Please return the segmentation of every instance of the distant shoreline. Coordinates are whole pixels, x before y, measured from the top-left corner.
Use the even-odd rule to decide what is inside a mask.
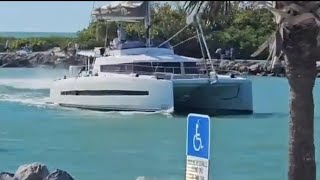
[[[77,33],[75,32],[0,32],[0,37],[5,38],[5,37],[24,38],[41,37],[67,37],[71,38],[76,37]]]

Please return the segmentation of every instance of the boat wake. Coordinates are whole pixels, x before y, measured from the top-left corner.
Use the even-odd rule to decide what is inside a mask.
[[[166,110],[162,111],[150,112],[126,111],[96,111],[79,109],[75,108],[61,107],[56,104],[50,102],[49,94],[50,92],[50,86],[52,82],[52,79],[32,79],[28,78],[24,79],[0,79],[0,102],[9,102],[23,104],[28,106],[32,106],[44,108],[56,108],[61,110],[74,111],[79,111],[91,114],[91,113],[96,114],[113,114],[130,115],[143,114],[148,115],[157,114],[161,114],[169,116],[173,113],[173,109]]]
[[[32,79],[0,79],[0,101],[12,102],[38,106],[44,106],[46,105],[45,101],[49,94],[50,80],[48,79],[41,79],[36,80]]]
[[[49,89],[51,84],[52,84],[53,80],[54,79],[32,79],[26,78],[28,79],[0,79],[0,86],[5,86],[12,87],[18,89],[31,89],[35,90],[40,89]]]

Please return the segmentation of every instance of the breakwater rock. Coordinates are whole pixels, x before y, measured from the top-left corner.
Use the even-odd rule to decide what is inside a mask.
[[[76,56],[67,56],[63,53],[61,53],[59,49],[54,49],[42,52],[22,53],[16,53],[12,52],[4,53],[0,53],[0,67],[6,68],[17,67],[30,67],[28,68],[43,66],[56,67],[67,68],[71,65],[77,65],[81,62],[76,59]]]
[[[59,48],[55,48],[44,52],[35,52],[26,54],[12,53],[0,53],[0,67],[4,68],[17,67],[39,67],[43,66],[55,68],[66,68],[68,69],[70,65],[82,65],[83,62],[81,58],[86,58],[83,56],[66,56]],[[283,77],[286,75],[284,62],[279,63],[274,65],[274,68],[272,68],[270,63],[263,60],[212,60],[212,64],[214,65],[216,71],[220,74],[224,74],[231,73],[234,71],[249,75],[268,76],[274,76]],[[320,77],[320,63],[317,63],[318,73],[318,77]],[[208,62],[208,66],[212,66],[210,62]]]
[[[58,169],[50,173],[46,165],[39,163],[30,163],[32,164],[27,164],[20,166],[14,174],[12,173],[4,172],[0,173],[0,180],[73,180],[73,177],[65,171]]]
[[[234,61],[228,60],[212,60],[212,63],[219,74],[225,74],[229,73],[233,71],[239,72],[243,74],[249,75],[266,76],[271,76],[284,77],[286,76],[285,67],[285,63],[284,61],[277,63],[271,68],[272,67],[270,62],[267,62],[263,60],[232,60]],[[320,61],[317,62],[317,67],[318,73],[317,77],[320,77]],[[209,61],[207,65],[210,65]]]
[[[216,70],[219,74],[223,74],[232,72],[234,71],[249,75],[270,76],[278,76],[282,77],[285,76],[285,65],[283,62],[275,65],[274,68],[271,68],[271,64],[263,60],[232,60],[234,61],[228,60],[212,60],[212,62]]]

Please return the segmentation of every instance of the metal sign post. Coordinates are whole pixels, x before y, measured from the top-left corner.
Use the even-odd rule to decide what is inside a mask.
[[[210,148],[210,119],[208,115],[194,114],[192,113],[188,115],[187,122],[186,152],[187,159],[186,164],[186,180],[209,180],[209,170]]]

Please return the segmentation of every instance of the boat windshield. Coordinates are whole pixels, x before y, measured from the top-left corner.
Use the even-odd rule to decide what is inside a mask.
[[[100,71],[103,72],[108,72],[127,73],[135,73],[148,75],[156,73],[163,73],[178,74],[182,74],[182,66],[181,62],[136,62],[134,63],[126,63],[107,65],[101,65],[100,67]],[[184,74],[204,74],[201,70],[201,66],[200,66],[195,62],[183,62],[183,66]]]

